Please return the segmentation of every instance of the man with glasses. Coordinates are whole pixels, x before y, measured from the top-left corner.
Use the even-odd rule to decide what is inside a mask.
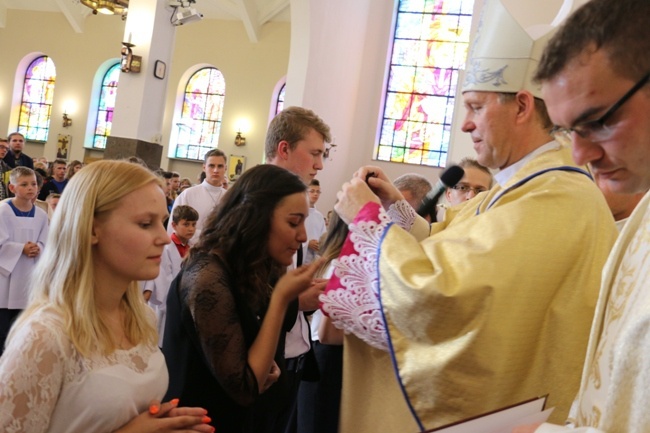
[[[565,420],[580,383],[580,369],[584,359],[600,283],[600,274],[617,233],[610,211],[588,172],[572,162],[570,149],[550,138],[551,122],[547,114],[539,86],[532,82],[532,75],[549,34],[534,41],[498,0],[488,0],[483,7],[482,17],[467,66],[463,97],[467,112],[461,128],[471,135],[479,163],[496,171],[494,187],[473,199],[447,210],[444,222],[433,224],[427,238],[418,238],[423,223],[402,201],[378,167],[362,168],[338,195],[337,212],[348,223],[351,231],[322,300],[324,312],[347,333],[345,344],[346,358],[356,357],[355,362],[345,362],[340,433],[356,431],[423,431],[510,405],[548,393],[548,407],[555,407],[552,420]],[[376,176],[365,180],[371,170]]]
[[[573,14],[550,42],[543,55],[535,77],[541,82],[550,117],[557,126],[555,130],[570,137],[573,143],[573,156],[577,163],[590,165],[594,173],[615,192],[633,194],[648,191],[650,187],[650,88],[648,82],[650,67],[650,3],[646,0],[592,0]],[[546,425],[522,431],[557,432],[561,431],[646,433],[650,431],[650,312],[650,196],[647,192],[626,223],[607,263],[605,270],[580,389],[574,402],[567,427]]]
[[[488,168],[481,165],[477,160],[470,158],[463,158],[458,165],[464,170],[464,176],[455,186],[448,188],[445,193],[445,197],[450,206],[455,206],[469,200],[482,192],[488,191],[492,184],[492,176]]]

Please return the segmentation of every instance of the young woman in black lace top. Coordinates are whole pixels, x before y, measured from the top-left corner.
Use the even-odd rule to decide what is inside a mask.
[[[285,397],[282,371],[284,367],[284,333],[294,323],[283,324],[285,317],[295,318],[298,294],[308,288],[319,262],[284,274],[300,244],[307,240],[304,224],[308,209],[305,186],[297,176],[276,166],[261,165],[247,171],[227,193],[208,219],[196,246],[191,249],[182,271],[172,285],[168,296],[167,317],[163,347],[170,374],[169,395],[178,396],[183,405],[200,404],[210,412],[213,425],[219,433],[240,432],[276,432],[275,416]]]

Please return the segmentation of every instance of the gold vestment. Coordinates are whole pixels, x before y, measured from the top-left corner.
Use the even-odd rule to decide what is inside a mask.
[[[432,235],[421,242],[394,224],[389,228],[380,246],[379,266],[381,302],[387,325],[398,379],[388,368],[384,377],[355,377],[353,382],[344,380],[343,406],[354,402],[356,412],[364,411],[363,426],[355,420],[353,411],[342,412],[341,433],[396,431],[413,432],[413,419],[397,402],[395,411],[388,411],[384,399],[406,399],[424,428],[429,429],[544,394],[549,394],[549,407],[556,406],[553,420],[564,420],[578,388],[603,266],[617,233],[612,216],[599,190],[586,175],[568,171],[552,171],[541,174],[500,196],[507,189],[530,175],[561,166],[574,166],[567,147],[539,154],[528,162],[502,187],[498,185],[457,209],[451,208],[444,222],[432,226]],[[375,348],[354,347],[358,359],[348,359],[343,371],[351,363],[368,362],[377,356]],[[366,393],[362,385],[371,381],[393,381],[384,385],[382,393]],[[358,375],[376,372],[372,367],[357,367]],[[401,423],[405,428],[398,430],[383,427]],[[390,362],[391,353],[379,352],[386,362]],[[374,354],[362,356],[363,349]]]

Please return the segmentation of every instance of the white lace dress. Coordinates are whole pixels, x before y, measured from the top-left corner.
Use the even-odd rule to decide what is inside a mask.
[[[140,345],[128,350],[119,350],[108,356],[81,357],[63,331],[63,324],[59,315],[48,309],[37,313],[26,323],[7,347],[0,361],[0,431],[5,433],[74,432],[112,432],[146,409],[152,400],[161,400],[167,388],[168,378],[164,357],[158,348]]]

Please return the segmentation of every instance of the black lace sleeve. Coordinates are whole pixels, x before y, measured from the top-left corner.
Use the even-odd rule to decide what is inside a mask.
[[[258,396],[258,385],[254,374],[247,363],[248,349],[254,340],[259,328],[259,318],[240,300],[235,288],[230,285],[228,276],[216,257],[207,255],[199,258],[185,269],[180,289],[182,298],[186,303],[193,318],[199,341],[209,369],[226,394],[238,404],[248,407]]]

